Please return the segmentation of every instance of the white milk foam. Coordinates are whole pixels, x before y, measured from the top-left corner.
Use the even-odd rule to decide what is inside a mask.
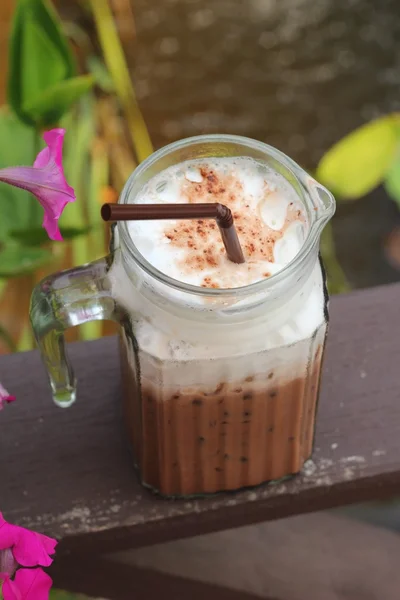
[[[217,158],[188,161],[168,168],[150,180],[139,193],[135,201],[139,203],[180,203],[219,202],[228,206],[233,212],[240,242],[247,262],[240,265],[231,262],[226,256],[219,231],[213,220],[173,220],[131,221],[128,226],[131,238],[142,255],[155,267],[172,278],[197,286],[219,288],[232,288],[244,286],[264,279],[278,272],[293,260],[304,242],[308,227],[305,211],[292,187],[282,176],[265,165],[250,158]]]
[[[140,353],[141,375],[144,381],[169,388],[195,386],[206,389],[222,381],[239,382],[250,376],[262,380],[272,369],[281,381],[303,376],[307,365],[323,342],[326,329],[324,314],[324,283],[318,261],[308,279],[297,285],[299,273],[293,279],[293,297],[282,306],[279,299],[272,305],[266,296],[260,297],[260,309],[256,318],[232,323],[220,302],[214,305],[196,295],[192,298],[189,311],[187,294],[159,283],[139,269],[129,277],[125,263],[117,253],[108,276],[114,298],[130,314]],[[201,264],[201,269],[193,268],[188,236],[199,233],[191,228],[186,233],[187,222],[147,221],[129,223],[129,233],[139,250],[151,264],[171,277],[196,285],[205,285],[204,280],[207,276],[213,286],[236,287],[257,281],[277,272],[290,262],[300,249],[308,228],[307,220],[295,192],[283,177],[261,164],[247,158],[221,158],[183,163],[162,172],[147,183],[136,198],[139,203],[204,201],[205,196],[211,196],[210,201],[233,202],[226,193],[226,189],[235,190],[239,202],[243,203],[253,227],[264,225],[266,238],[271,240],[266,261],[257,253],[243,265],[230,264],[223,250],[217,254],[217,264]],[[209,249],[210,243],[220,249],[219,231],[211,228],[211,221],[207,229],[201,224],[202,236],[196,236],[197,250]],[[252,229],[236,218],[237,227],[243,227],[242,242],[244,253],[251,254]],[[212,323],[196,315],[203,310],[218,315],[218,321]],[[238,306],[244,302],[233,294],[227,305]],[[178,245],[167,237],[177,229]],[[135,363],[131,348],[126,348],[130,362]],[[192,185],[200,185],[193,195],[187,195]],[[208,180],[210,164],[216,179]],[[225,188],[224,199],[217,196],[221,187]],[[217,190],[216,196],[207,189]],[[171,301],[176,309],[170,311]]]

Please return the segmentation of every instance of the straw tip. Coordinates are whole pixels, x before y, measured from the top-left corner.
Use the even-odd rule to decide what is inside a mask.
[[[106,203],[102,205],[101,210],[101,216],[104,221],[109,221],[111,218],[111,212],[112,214],[111,205],[108,203]]]

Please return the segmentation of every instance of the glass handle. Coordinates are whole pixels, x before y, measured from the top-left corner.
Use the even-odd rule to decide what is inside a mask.
[[[108,270],[114,259],[111,255],[89,264],[67,270],[48,276],[35,286],[32,293],[30,307],[30,318],[36,341],[48,374],[54,400],[57,405],[64,407],[70,406],[76,400],[76,382],[71,364],[66,353],[64,331],[70,327],[96,320],[113,320],[118,321],[118,309],[112,296],[107,275]]]

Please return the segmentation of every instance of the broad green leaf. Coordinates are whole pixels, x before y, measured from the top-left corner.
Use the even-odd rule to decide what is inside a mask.
[[[18,0],[14,13],[12,29],[9,46],[8,93],[8,103],[23,122],[29,125],[38,125],[34,115],[30,114],[25,108],[27,103],[36,101],[47,89],[75,75],[75,66],[73,56],[67,40],[62,31],[60,21],[58,16],[49,0]]]
[[[361,197],[369,192],[382,182],[393,160],[398,140],[399,115],[393,114],[378,119],[354,131],[342,139],[329,150],[321,160],[317,169],[316,178],[341,199],[353,199]]]
[[[37,152],[43,145],[32,128],[25,126],[13,115],[3,108],[0,111],[0,163],[0,168],[19,165],[29,166],[33,164]],[[28,192],[0,182],[0,209],[1,213],[0,226],[0,242],[5,240],[10,229],[22,229],[30,227],[40,227],[43,217],[43,210],[38,201]]]
[[[52,258],[52,253],[48,250],[37,247],[30,247],[14,244],[5,244],[0,251],[0,277],[7,277],[7,278],[31,272],[40,266],[49,262]]]
[[[9,232],[9,237],[14,240],[25,246],[39,246],[50,241],[47,232],[41,227],[38,228],[30,228],[22,230],[13,230]],[[85,235],[90,232],[91,228],[87,227],[77,228],[79,227],[61,227],[60,229],[63,240],[70,240],[80,236]]]
[[[67,112],[73,104],[91,89],[94,83],[94,78],[90,75],[75,77],[58,83],[48,88],[39,96],[32,100],[28,99],[23,106],[23,110],[32,117],[34,121],[42,127],[50,126],[59,121],[63,114]]]
[[[384,181],[385,188],[388,194],[395,200],[400,208],[400,148],[396,151],[396,156],[385,178],[385,183]]]

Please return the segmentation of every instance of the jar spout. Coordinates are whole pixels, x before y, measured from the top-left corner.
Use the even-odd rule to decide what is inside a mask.
[[[321,232],[326,223],[334,216],[336,208],[336,203],[333,194],[326,188],[315,180],[315,179],[308,175],[305,182],[311,200],[313,215],[313,223],[318,225]]]

